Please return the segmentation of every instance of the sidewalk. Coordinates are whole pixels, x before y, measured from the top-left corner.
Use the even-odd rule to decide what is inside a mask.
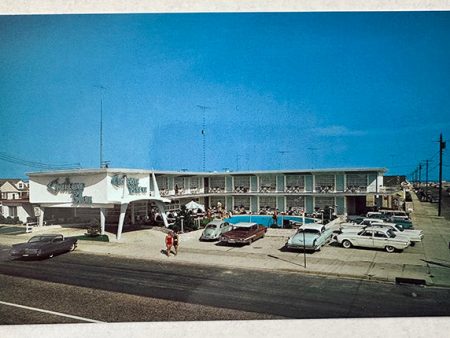
[[[239,247],[221,246],[214,242],[199,242],[201,230],[180,235],[180,246],[178,255],[168,257],[163,254],[165,233],[159,229],[147,229],[136,231],[124,232],[120,242],[116,241],[114,234],[108,234],[111,242],[79,241],[77,251],[96,254],[151,260],[168,263],[172,262],[213,265],[231,269],[236,268],[261,269],[275,271],[279,270],[319,275],[391,282],[395,282],[396,277],[409,278],[425,280],[427,285],[450,287],[450,260],[448,243],[450,239],[450,222],[433,216],[435,206],[414,200],[414,212],[413,221],[416,228],[424,230],[425,236],[423,242],[408,248],[402,253],[389,253],[382,251],[352,248],[347,250],[335,245],[324,246],[320,252],[306,253],[306,268],[304,264],[304,254],[300,252],[280,250],[288,238],[296,230],[284,229],[268,229],[266,237],[255,242],[248,246]],[[32,234],[6,235],[0,233],[0,243],[6,245],[26,241]],[[62,233],[66,236],[84,235],[85,229],[65,228],[43,228],[44,233]]]

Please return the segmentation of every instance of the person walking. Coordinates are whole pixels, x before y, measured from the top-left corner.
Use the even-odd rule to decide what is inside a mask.
[[[277,222],[278,220],[278,211],[276,208],[273,213],[272,220],[273,218],[273,224],[274,226],[278,226]]]
[[[169,258],[170,253],[173,243],[173,232],[171,231],[166,235],[165,239],[166,249],[166,253]]]
[[[175,250],[175,255],[177,255],[179,243],[179,237],[177,232],[175,232],[173,236],[173,246]]]

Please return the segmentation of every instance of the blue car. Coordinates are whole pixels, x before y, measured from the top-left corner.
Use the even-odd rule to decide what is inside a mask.
[[[332,229],[328,229],[322,224],[313,223],[311,224],[305,224],[300,227],[294,236],[290,237],[285,245],[288,249],[302,249],[318,251],[320,250],[322,246],[330,242],[332,237],[333,232]]]

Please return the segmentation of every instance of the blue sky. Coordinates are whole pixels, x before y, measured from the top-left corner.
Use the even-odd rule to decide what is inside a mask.
[[[450,135],[450,12],[386,13],[289,13],[94,15],[0,16],[0,155],[48,164],[80,163],[83,168],[99,167],[99,135],[100,101],[103,97],[104,159],[111,161],[111,167],[202,171],[202,111],[197,105],[206,106],[206,170],[257,170],[350,167],[387,167],[390,174],[410,174],[422,160],[430,159],[430,179],[437,179],[438,140],[440,131],[446,140]],[[24,173],[38,169],[0,159],[0,177],[26,177]],[[447,151],[444,155],[444,178],[450,179],[450,160]]]

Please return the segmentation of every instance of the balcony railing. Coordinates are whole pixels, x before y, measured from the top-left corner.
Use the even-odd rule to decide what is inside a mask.
[[[330,193],[335,191],[334,186],[316,186],[315,191],[321,193]]]
[[[212,193],[225,193],[225,187],[211,187],[210,189],[209,187],[209,192]]]
[[[276,192],[276,187],[274,186],[261,186],[259,192],[262,193],[269,193]]]
[[[234,188],[234,192],[237,193],[246,193],[250,192],[250,187],[239,186],[235,186]]]
[[[367,187],[365,186],[347,186],[345,190],[345,192],[350,193],[356,193],[367,192]]]
[[[304,187],[300,186],[286,186],[285,191],[283,192],[290,193],[298,193],[303,192],[305,191]]]

